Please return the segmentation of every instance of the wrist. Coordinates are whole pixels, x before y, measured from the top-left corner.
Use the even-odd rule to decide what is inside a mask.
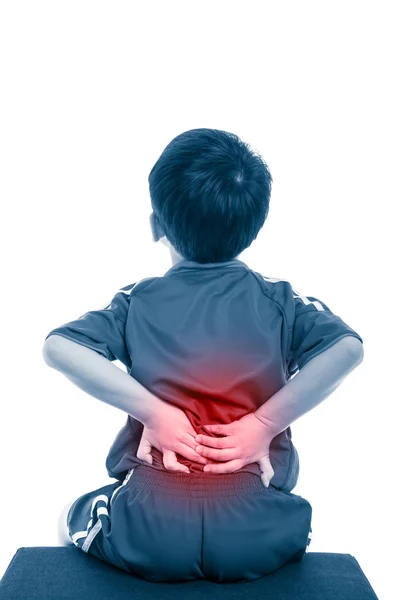
[[[254,411],[254,416],[267,428],[269,433],[270,433],[272,440],[279,433],[280,433],[279,429],[276,423],[264,415],[260,414],[258,411]]]
[[[161,399],[154,395],[149,391],[142,400],[141,409],[139,417],[135,417],[147,428],[152,428],[157,415],[159,417],[162,406],[165,403]]]

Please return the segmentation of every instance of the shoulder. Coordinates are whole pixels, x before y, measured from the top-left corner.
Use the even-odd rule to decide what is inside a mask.
[[[116,294],[121,294],[125,296],[129,299],[133,295],[137,293],[145,288],[154,281],[159,279],[159,277],[155,276],[153,277],[144,278],[135,282],[122,287],[118,290]]]
[[[121,319],[126,318],[132,296],[149,285],[153,281],[158,278],[156,277],[142,279],[133,283],[128,284],[119,288],[114,294],[111,300],[107,304],[102,306],[99,310],[104,311],[112,311],[115,315]]]
[[[279,304],[284,311],[294,300],[295,292],[290,282],[283,278],[273,277],[267,276],[261,273],[251,270],[252,274],[258,282],[263,293],[273,301]]]

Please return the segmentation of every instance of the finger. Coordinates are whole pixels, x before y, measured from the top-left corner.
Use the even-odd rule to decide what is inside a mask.
[[[273,478],[269,476],[262,472],[261,475],[261,480],[264,487],[268,488],[270,483],[270,480]]]
[[[259,465],[262,472],[268,474],[272,478],[274,475],[274,470],[270,461],[269,457],[262,457],[258,462]]]
[[[232,435],[222,438],[216,438],[203,435],[200,434],[196,436],[196,441],[197,443],[195,447],[196,451],[199,444],[205,446],[216,448],[233,448],[237,446],[237,438]]]
[[[184,432],[180,437],[180,441],[188,446],[194,450],[198,444],[196,441],[196,433],[192,434],[188,432]]]
[[[231,423],[227,424],[222,424],[204,425],[203,428],[213,433],[227,435],[232,432],[231,431]]]
[[[183,451],[179,453],[184,456],[202,464],[206,464],[207,462],[203,457],[196,453],[195,449],[198,444],[195,440],[195,432],[194,435],[187,432],[181,435],[180,441],[186,446],[182,446]],[[189,447],[194,453],[194,455],[187,456]]]
[[[217,464],[211,464],[204,467],[203,471],[207,473],[229,473],[234,472],[238,470],[245,465],[242,459],[237,459],[229,462]]]
[[[183,442],[179,444],[177,449],[181,455],[190,460],[194,461],[199,462],[202,464],[206,464],[206,459],[189,446],[185,444]]]
[[[138,448],[137,454],[137,458],[151,464],[153,463],[153,459],[151,453],[151,451],[152,447],[149,441],[142,437],[141,441]]]
[[[230,448],[218,449],[209,448],[202,446],[197,446],[196,451],[204,457],[215,460],[220,461],[227,461],[240,458],[242,457],[238,457],[238,448]]]
[[[193,443],[196,435],[196,433],[193,429],[193,432],[185,431],[187,432],[182,433],[181,437],[182,439],[183,440],[188,443]]]
[[[269,487],[269,484],[274,475],[274,471],[271,464],[269,457],[264,457],[258,461],[259,467],[260,465],[261,474],[261,478],[262,482],[265,487]]]
[[[175,453],[169,450],[163,450],[163,462],[164,466],[167,470],[187,472],[188,473],[190,472],[189,468],[182,464],[178,462],[177,458]]]

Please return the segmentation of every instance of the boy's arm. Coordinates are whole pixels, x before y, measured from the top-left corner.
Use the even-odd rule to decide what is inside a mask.
[[[146,426],[151,434],[151,444],[163,454],[164,466],[172,465],[177,470],[187,470],[186,467],[178,469],[177,452],[187,459],[205,464],[206,460],[195,452],[196,443],[195,438],[196,433],[184,411],[157,397],[131,376],[96,351],[52,333],[44,344],[43,353],[43,358],[48,365],[64,374],[70,381],[89,394],[106,403],[122,410]]]
[[[254,412],[255,416],[269,427],[272,438],[282,432],[300,417],[311,410],[329,396],[342,382],[349,373],[362,362],[364,355],[363,345],[357,338],[348,336],[341,339],[329,348],[308,361],[291,380]]]
[[[135,379],[96,351],[53,333],[47,339],[43,347],[43,358],[48,365],[64,374],[70,381],[84,391],[98,399],[123,411],[144,424],[150,419],[160,403],[155,395],[150,392]]]
[[[269,448],[273,439],[288,427],[298,418],[312,409],[333,392],[344,379],[363,359],[362,343],[344,337],[333,345],[309,360],[292,379],[255,411],[232,423],[204,425],[206,429],[213,433],[225,436],[218,438],[202,434],[196,436],[197,446],[196,451],[206,458],[223,462],[206,465],[204,471],[215,473],[231,473],[250,463],[258,462],[262,473],[261,479],[267,488],[274,473],[269,457]]]
[[[302,294],[296,290],[289,284],[285,284],[281,299],[283,303],[288,330],[288,344],[285,359],[288,374],[298,373],[254,412],[255,416],[265,421],[269,421],[277,435],[286,429],[292,423],[327,398],[340,384],[345,378],[363,359],[363,341],[360,335],[337,315],[320,299]]]

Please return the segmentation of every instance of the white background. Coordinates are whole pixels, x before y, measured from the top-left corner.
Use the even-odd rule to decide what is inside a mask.
[[[1,575],[19,547],[57,545],[57,519],[65,503],[114,480],[109,479],[104,464],[110,446],[125,421],[126,414],[89,396],[44,362],[41,348],[50,329],[106,305],[119,288],[147,276],[161,275],[172,266],[167,248],[152,242],[148,219],[151,210],[147,176],[170,139],[191,128],[208,127],[234,132],[263,155],[274,179],[268,220],[252,246],[240,255],[243,261],[266,276],[288,279],[299,292],[317,297],[360,334],[364,341],[364,361],[327,400],[292,425],[293,439],[300,455],[301,473],[295,493],[308,499],[313,507],[313,539],[309,551],[347,553],[355,557],[381,600],[398,598],[398,445],[397,441],[398,387],[398,254],[396,210],[399,202],[399,161],[398,22],[395,2],[214,2],[186,2],[10,1],[0,3],[1,127],[2,362],[0,418],[1,462]]]

